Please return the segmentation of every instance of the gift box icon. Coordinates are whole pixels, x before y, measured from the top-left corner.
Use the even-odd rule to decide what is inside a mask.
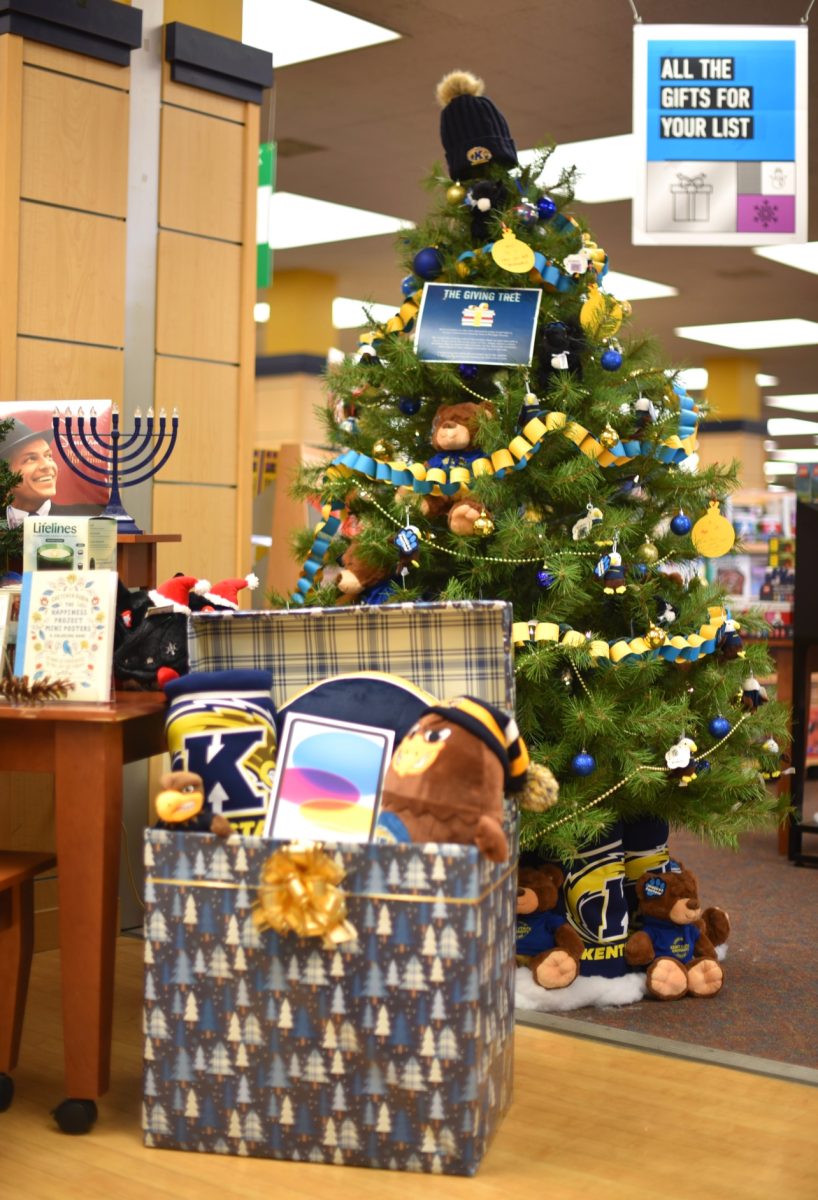
[[[695,176],[690,177],[678,172],[676,177],[679,182],[671,185],[670,190],[673,196],[673,220],[678,222],[701,221],[707,222],[710,218],[710,197],[713,191],[712,185],[706,183],[706,174],[702,172]]]

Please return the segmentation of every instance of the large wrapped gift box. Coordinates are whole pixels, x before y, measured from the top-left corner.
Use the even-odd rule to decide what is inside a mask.
[[[257,930],[252,913],[264,861],[286,843],[235,837],[223,842],[213,836],[147,830],[146,839],[144,1131],[150,1146],[453,1174],[473,1174],[511,1097],[516,886],[513,864],[492,865],[472,847],[429,844],[412,846],[341,845],[323,848],[346,871],[347,916],[359,936],[327,950],[320,939]]]
[[[504,864],[490,864],[473,846],[325,844],[322,851],[346,873],[341,885],[356,937],[326,948],[321,938],[257,929],[258,885],[270,856],[298,854],[298,849],[274,840],[146,830],[144,1132],[150,1146],[439,1173],[474,1174],[511,1096],[516,902],[516,826],[510,815],[511,858]],[[465,692],[513,710],[509,605],[483,603],[202,616],[191,621],[191,660],[202,671],[254,665],[273,669],[275,704],[324,677],[360,669],[401,674],[441,698]]]

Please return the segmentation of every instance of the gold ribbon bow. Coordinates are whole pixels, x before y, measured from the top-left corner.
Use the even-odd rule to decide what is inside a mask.
[[[260,930],[271,928],[283,934],[291,931],[302,937],[321,937],[325,949],[358,937],[356,929],[346,918],[346,897],[339,885],[346,874],[316,843],[294,842],[271,855],[264,864],[257,902],[253,912],[255,924]]]

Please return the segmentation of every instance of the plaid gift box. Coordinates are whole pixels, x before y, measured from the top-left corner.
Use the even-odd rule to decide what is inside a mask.
[[[507,825],[512,854],[507,864],[491,864],[471,845],[324,844],[323,853],[342,869],[346,914],[358,936],[326,949],[321,939],[257,928],[258,886],[272,856],[297,854],[297,848],[275,840],[146,831],[144,1133],[149,1146],[451,1174],[474,1174],[511,1096],[516,909],[516,822],[511,808]],[[191,669],[210,670],[255,666],[273,670],[276,706],[326,676],[369,670],[401,675],[441,698],[467,692],[512,712],[511,609],[504,602],[479,602],[228,614],[197,614],[189,623]]]
[[[501,601],[459,602],[194,614],[188,618],[188,652],[191,671],[212,671],[233,668],[261,668],[273,671],[273,701],[278,708],[301,689],[330,676],[361,671],[381,671],[404,677],[441,699],[466,693],[513,712],[514,684],[511,654],[511,606]]]
[[[472,847],[434,845],[385,846],[345,844],[323,848],[345,871],[346,914],[358,937],[327,950],[319,939],[257,930],[252,911],[264,861],[285,843],[236,836],[225,842],[211,836],[146,830],[144,1136],[148,1146],[451,1174],[474,1174],[511,1096],[516,885],[515,863],[492,865]]]

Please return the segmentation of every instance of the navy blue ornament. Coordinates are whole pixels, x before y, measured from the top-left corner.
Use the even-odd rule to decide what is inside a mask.
[[[476,378],[478,374],[479,368],[476,364],[460,364],[458,367],[458,371],[461,377],[468,380]]]
[[[670,529],[676,534],[682,536],[688,534],[692,527],[692,521],[687,515],[680,511],[670,522]]]
[[[543,567],[538,570],[537,573],[536,578],[538,586],[544,589],[550,588],[555,583],[555,577],[550,571]]]
[[[437,279],[443,268],[443,258],[437,249],[433,247],[425,247],[416,254],[413,261],[413,268],[416,274],[425,280],[430,281]]]
[[[711,735],[718,739],[725,737],[730,731],[732,727],[730,721],[721,715],[717,715],[710,720],[708,724],[708,728]]]
[[[410,554],[415,552],[419,545],[419,539],[417,527],[407,526],[400,530],[394,539],[394,543],[398,548],[402,554]]]
[[[548,221],[554,216],[557,210],[557,204],[548,196],[543,196],[537,200],[537,210],[540,217],[543,221]]]
[[[407,396],[401,396],[398,401],[398,406],[401,413],[407,416],[411,416],[415,414],[419,411],[421,405],[420,400],[415,397]]]
[[[535,224],[538,218],[538,209],[528,202],[524,202],[513,209],[515,215],[525,227],[530,228]]]
[[[415,275],[407,275],[401,282],[401,291],[406,296],[411,296],[422,286],[421,281]]]
[[[584,750],[572,758],[571,763],[571,769],[576,775],[583,776],[589,776],[596,768],[596,762],[592,755]]]
[[[608,348],[602,354],[600,360],[600,364],[606,371],[614,371],[618,370],[622,363],[623,357],[620,351],[612,348]]]

